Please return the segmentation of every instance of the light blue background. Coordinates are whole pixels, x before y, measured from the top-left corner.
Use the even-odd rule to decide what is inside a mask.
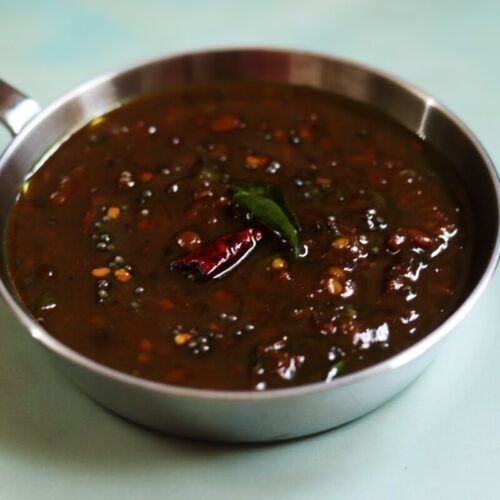
[[[0,499],[256,499],[478,499],[500,499],[500,337],[498,333],[500,280],[497,275],[481,302],[453,334],[438,360],[409,390],[369,416],[324,435],[278,445],[236,446],[200,443],[172,438],[144,430],[108,414],[81,394],[53,368],[36,344],[17,326],[2,304],[0,312]],[[500,165],[498,118],[500,114],[500,1],[400,1],[338,0],[212,1],[44,0],[0,0],[0,75],[45,104],[77,84],[103,72],[147,58],[181,50],[234,45],[270,45],[319,50],[368,63],[407,79],[439,98],[471,126],[495,160]],[[0,146],[7,144],[7,134],[0,131]]]

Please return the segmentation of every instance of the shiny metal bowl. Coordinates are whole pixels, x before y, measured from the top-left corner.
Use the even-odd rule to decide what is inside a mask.
[[[0,255],[0,292],[19,320],[39,343],[44,346],[63,371],[85,392],[104,406],[129,419],[149,427],[179,435],[227,441],[270,441],[297,437],[332,428],[365,414],[390,399],[417,377],[432,360],[442,340],[462,319],[479,297],[493,273],[499,256],[499,217],[500,193],[498,177],[491,161],[475,137],[455,116],[429,96],[392,77],[360,65],[330,57],[300,52],[258,49],[238,49],[202,52],[164,58],[95,79],[77,88],[42,111],[34,102],[0,80],[0,117],[15,137],[0,159],[0,226],[4,235],[7,217],[23,178],[42,154],[62,136],[114,107],[120,102],[147,93],[160,91],[171,85],[198,82],[249,80],[300,84],[325,89],[356,100],[381,110],[433,145],[450,160],[466,187],[472,207],[477,238],[472,267],[463,298],[452,315],[430,334],[406,350],[383,362],[330,382],[264,392],[241,391],[229,392],[184,388],[143,380],[111,369],[86,358],[58,341],[33,320],[19,300],[8,277],[4,255]]]

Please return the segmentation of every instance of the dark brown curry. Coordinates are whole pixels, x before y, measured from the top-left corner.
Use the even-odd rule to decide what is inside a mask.
[[[422,141],[376,111],[330,94],[309,88],[244,83],[186,87],[129,103],[90,123],[63,142],[27,180],[11,215],[7,235],[8,266],[14,283],[25,306],[49,332],[79,353],[126,373],[173,384],[212,389],[269,389],[333,379],[385,359],[425,336],[451,313],[461,294],[470,261],[471,233],[466,221],[466,202],[458,180],[445,160]]]

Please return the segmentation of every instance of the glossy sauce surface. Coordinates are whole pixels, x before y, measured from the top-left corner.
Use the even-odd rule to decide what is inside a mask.
[[[63,142],[27,180],[11,215],[7,233],[8,270],[24,304],[49,332],[75,350],[106,365],[137,376],[173,384],[212,389],[269,389],[333,379],[390,357],[425,336],[451,313],[459,300],[470,263],[472,235],[467,220],[467,203],[461,186],[446,161],[422,141],[376,111],[330,94],[307,88],[249,83],[188,87],[129,103],[90,123]],[[245,181],[280,187],[300,224],[303,256],[295,257],[287,244],[234,204],[228,184]],[[247,257],[220,279],[196,279],[195,275],[171,267],[173,261],[229,233],[242,232],[250,227],[263,234]]]

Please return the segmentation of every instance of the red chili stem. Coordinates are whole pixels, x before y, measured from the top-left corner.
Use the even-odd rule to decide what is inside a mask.
[[[256,246],[258,241],[262,239],[264,235],[263,231],[254,228],[250,228],[239,232],[227,234],[222,236],[201,248],[195,250],[182,257],[175,260],[171,264],[171,268],[181,270],[194,271],[199,277],[207,279],[216,279],[221,277],[239,264]]]

